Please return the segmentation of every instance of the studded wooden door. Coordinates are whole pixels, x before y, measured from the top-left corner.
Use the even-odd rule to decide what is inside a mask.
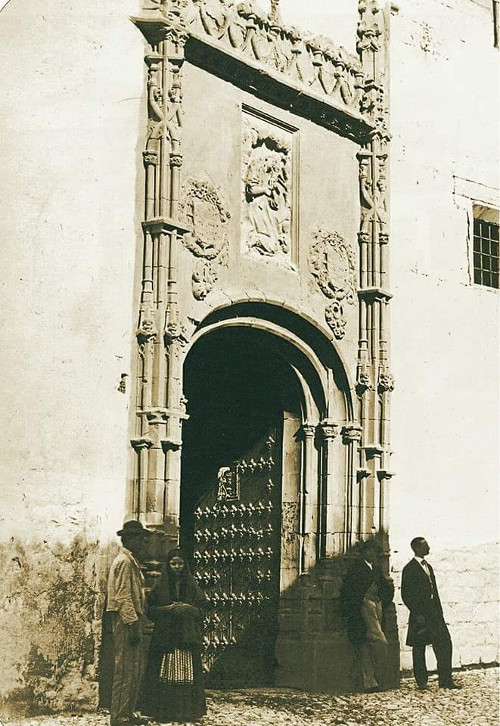
[[[204,663],[208,671],[208,682],[215,687],[272,684],[275,661],[274,648],[277,632],[277,616],[279,593],[280,535],[281,523],[281,432],[275,426],[241,458],[230,465],[219,468],[217,477],[194,511],[194,558],[195,575],[210,601],[210,608],[205,621]]]

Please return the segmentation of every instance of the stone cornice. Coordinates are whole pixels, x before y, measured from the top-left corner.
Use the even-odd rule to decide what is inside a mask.
[[[256,10],[251,3],[227,4],[221,0],[216,12],[206,0],[190,0],[180,3],[175,0],[154,0],[155,6],[144,10],[144,16],[130,18],[154,49],[164,40],[173,41],[169,57],[179,48],[185,49],[185,57],[191,63],[260,97],[360,143],[365,143],[376,131],[378,125],[372,115],[367,99],[373,94],[373,80],[366,79],[360,59],[322,36],[314,37],[294,28],[284,27],[275,14],[266,14]],[[149,156],[146,163],[155,163]]]
[[[197,66],[209,71],[217,76],[257,95],[261,98],[278,106],[349,138],[364,143],[375,132],[375,125],[358,111],[334,100],[327,95],[316,91],[305,84],[291,79],[246,57],[241,57],[208,38],[190,34],[186,47],[186,60]]]

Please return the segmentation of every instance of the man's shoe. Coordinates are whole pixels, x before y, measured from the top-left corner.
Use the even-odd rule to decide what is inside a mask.
[[[439,686],[441,688],[459,690],[457,689],[461,689],[461,686],[457,683],[453,681],[448,682]]]

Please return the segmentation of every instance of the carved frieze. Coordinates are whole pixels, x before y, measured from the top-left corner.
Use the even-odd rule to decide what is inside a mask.
[[[358,110],[363,86],[363,72],[359,59],[342,48],[337,48],[328,39],[301,33],[296,27],[284,27],[279,15],[277,2],[271,2],[269,13],[263,12],[252,1],[242,2],[235,0],[186,0],[186,26],[190,32],[206,35],[228,46],[230,50],[285,76],[293,82],[301,83],[348,107]]]
[[[220,193],[210,182],[191,179],[183,186],[183,196],[182,213],[186,226],[190,231],[183,236],[183,242],[186,247],[195,257],[192,276],[192,289],[194,297],[198,300],[203,300],[212,289],[218,277],[217,265],[226,264],[228,237],[227,223],[231,215],[227,209]]]
[[[261,119],[245,115],[243,121],[242,196],[242,252],[262,257],[273,258],[278,261],[291,261],[292,233],[292,133]]]
[[[354,253],[350,245],[337,232],[325,233],[318,231],[310,251],[310,269],[320,290],[330,300],[325,309],[325,319],[337,339],[344,338],[346,321],[344,313],[344,304],[353,305],[356,300],[356,265]]]

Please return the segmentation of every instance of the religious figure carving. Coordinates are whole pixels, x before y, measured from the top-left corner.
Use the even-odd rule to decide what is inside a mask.
[[[385,234],[386,232],[388,217],[387,208],[387,184],[385,174],[385,168],[382,162],[379,166],[379,175],[374,188],[371,176],[371,170],[372,162],[370,156],[360,156],[359,176],[360,190],[361,218],[360,233],[366,233],[369,231],[370,223],[374,222],[378,224],[379,233]]]
[[[151,159],[150,154],[156,154],[158,150],[158,142],[162,135],[164,128],[163,95],[160,84],[162,59],[158,54],[149,54],[145,59],[148,66],[147,93],[148,117],[148,131],[146,143],[146,152]]]
[[[184,189],[184,201],[182,207],[183,216],[190,232],[183,237],[184,244],[197,259],[194,265],[192,276],[192,287],[194,297],[199,300],[203,300],[213,287],[217,279],[217,273],[214,262],[225,264],[225,254],[228,240],[227,223],[230,218],[230,214],[227,210],[219,193],[209,182],[193,180],[189,180]]]
[[[243,225],[242,236],[244,249],[266,257],[289,256],[291,244],[291,143],[287,140],[279,137],[275,130],[264,129],[259,123],[260,129],[253,122],[247,121],[245,125],[244,143],[245,155],[243,163]]]
[[[317,285],[326,297],[331,300],[325,310],[325,319],[338,340],[344,336],[346,323],[343,306],[346,303],[352,305],[356,299],[356,268],[355,257],[352,249],[338,233],[326,233],[318,232],[310,252],[310,263],[312,275],[316,278]]]

